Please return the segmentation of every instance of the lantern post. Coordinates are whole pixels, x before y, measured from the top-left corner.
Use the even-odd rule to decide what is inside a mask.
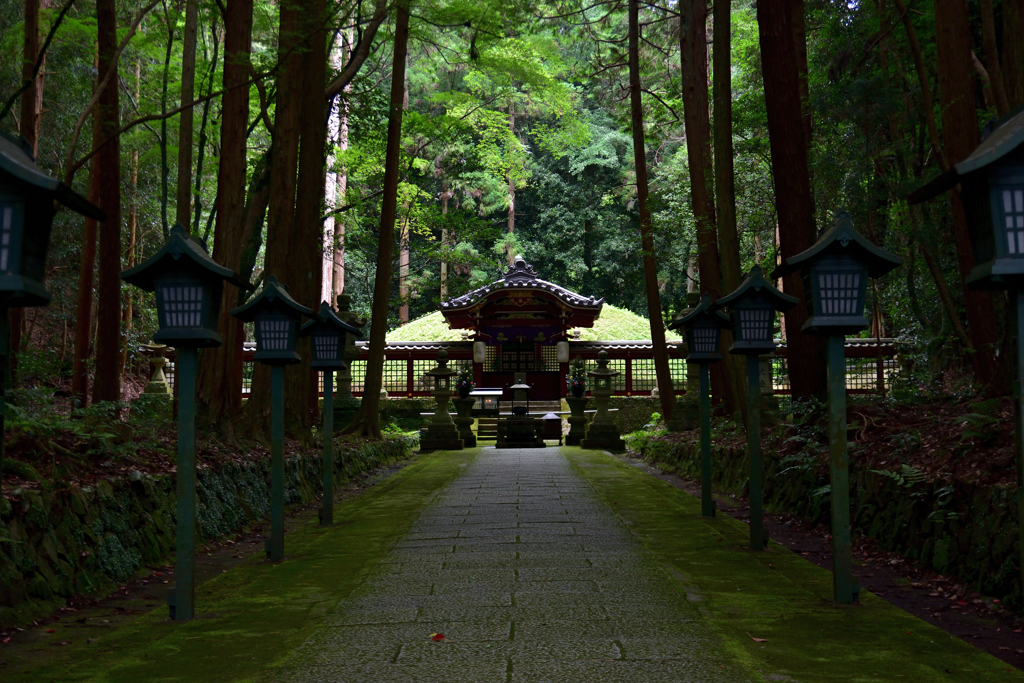
[[[973,289],[1010,291],[1013,302],[1010,307],[1009,333],[1016,336],[1015,380],[1013,384],[1018,515],[1021,585],[1024,590],[1024,111],[1019,111],[986,127],[984,138],[976,150],[960,163],[908,197],[913,205],[939,195],[959,184],[966,215],[974,266],[965,283]]]
[[[776,312],[784,312],[799,302],[796,298],[783,294],[766,281],[759,266],[754,266],[735,291],[716,302],[716,308],[731,308],[735,340],[730,349],[730,353],[747,356],[747,441],[749,472],[750,542],[752,550],[762,551],[768,542],[763,523],[763,497],[761,447],[760,355],[774,351],[773,331]]]
[[[808,315],[802,329],[807,334],[827,336],[828,367],[831,517],[834,564],[834,600],[840,604],[850,604],[858,599],[860,582],[853,576],[850,513],[849,460],[847,442],[845,354],[845,335],[865,330],[870,325],[863,315],[867,280],[880,277],[899,266],[903,260],[875,246],[857,232],[848,213],[843,212],[837,215],[834,225],[823,232],[812,247],[786,260],[770,277],[777,278],[797,270],[802,270]]]
[[[343,371],[348,367],[343,359],[348,335],[358,336],[359,329],[341,320],[327,302],[322,302],[316,317],[303,325],[300,329],[300,336],[310,336],[312,341],[313,358],[310,363],[311,369],[323,371],[323,387],[322,434],[323,444],[322,467],[322,505],[319,511],[319,520],[321,525],[331,525],[333,521],[333,485],[334,481],[333,422],[334,370]]]
[[[25,141],[0,132],[0,483],[3,475],[4,425],[6,399],[6,377],[10,359],[10,337],[7,312],[9,308],[48,306],[51,298],[44,285],[45,267],[56,202],[84,216],[102,221],[107,217],[102,211],[67,186],[48,175],[35,164],[31,149]]]
[[[208,255],[205,245],[192,237],[177,223],[170,231],[166,244],[146,261],[120,274],[121,279],[145,291],[155,291],[159,329],[153,338],[155,342],[177,348],[176,380],[178,401],[176,492],[176,553],[175,584],[168,596],[171,619],[190,620],[194,615],[194,570],[196,507],[195,468],[195,394],[196,348],[220,347],[222,340],[216,328],[224,284],[225,280],[243,289],[253,288],[229,269],[219,265]]]
[[[701,448],[701,470],[702,516],[711,517],[715,516],[716,504],[712,495],[712,465],[711,461],[709,364],[719,362],[722,358],[719,348],[721,330],[729,327],[729,319],[715,308],[709,294],[705,293],[697,305],[691,312],[669,324],[670,329],[684,328],[688,349],[687,363],[698,364],[700,368],[699,389],[700,438]]]
[[[261,293],[246,304],[231,311],[232,316],[244,322],[254,322],[257,347],[254,357],[255,361],[271,366],[271,530],[267,545],[267,557],[273,562],[284,558],[284,464],[283,449],[284,429],[283,366],[302,362],[297,350],[297,327],[302,316],[313,317],[314,311],[294,301],[287,288],[272,275],[267,275]]]

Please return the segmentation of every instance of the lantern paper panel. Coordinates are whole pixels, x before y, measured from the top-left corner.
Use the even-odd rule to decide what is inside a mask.
[[[157,291],[162,305],[158,307],[160,327],[187,328],[199,328],[202,324],[202,317],[204,298],[204,288],[199,284],[182,284],[162,284]]]
[[[314,333],[312,337],[313,341],[314,359],[320,361],[332,361],[337,360],[340,356],[340,335],[327,331],[319,333]]]
[[[766,308],[742,308],[737,310],[739,338],[744,341],[771,341],[774,319],[774,310]]]
[[[24,223],[24,210],[23,203],[5,197],[0,202],[0,271],[5,273],[18,272],[18,256],[15,243],[16,226]]]
[[[1024,258],[1024,188],[1001,188],[997,190],[1001,195],[1003,225],[1005,229],[1008,255],[1019,258]]]
[[[718,352],[720,341],[720,328],[715,326],[707,327],[694,325],[690,331],[691,340],[690,347],[691,353],[711,355]]]
[[[820,271],[816,273],[819,295],[818,300],[821,314],[826,316],[839,315],[861,315],[864,303],[861,294],[862,272],[824,272]]]
[[[255,326],[258,352],[285,352],[295,347],[294,337],[295,321],[282,314],[264,313],[256,317]]]

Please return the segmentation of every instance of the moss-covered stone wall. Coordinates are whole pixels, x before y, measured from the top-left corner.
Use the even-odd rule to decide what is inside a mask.
[[[175,546],[175,481],[173,475],[148,476],[134,471],[128,477],[99,481],[93,486],[42,490],[17,489],[0,502],[0,626],[15,625],[30,615],[45,612],[61,601],[76,594],[88,594],[133,577],[143,566],[163,563]],[[211,539],[234,533],[252,521],[269,518],[269,459],[256,462],[230,463],[197,471],[198,531],[201,539]],[[355,447],[336,446],[336,478],[337,482],[404,457],[416,443],[416,437],[403,436]],[[313,452],[286,459],[285,503],[304,503],[316,499],[322,482],[320,453]]]
[[[858,466],[855,457],[851,457],[851,514],[854,529],[877,540],[882,547],[920,561],[940,573],[958,577],[986,595],[996,597],[1019,612],[1024,604],[1021,593],[1019,536],[1015,493],[1010,487],[985,487],[966,482],[928,481],[911,473],[880,474]],[[763,455],[765,504],[771,508],[797,514],[827,525],[830,520],[830,491],[828,475],[820,458],[812,455],[780,457],[768,446]],[[629,444],[647,460],[693,479],[699,479],[699,446],[691,442],[676,443],[634,435]],[[714,484],[727,490],[744,492],[748,484],[748,462],[745,448],[712,446]]]

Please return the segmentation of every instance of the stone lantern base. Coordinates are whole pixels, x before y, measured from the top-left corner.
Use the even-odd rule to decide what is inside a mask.
[[[543,422],[535,418],[525,417],[511,417],[498,420],[498,431],[496,448],[542,448],[546,446],[543,440]]]
[[[564,439],[567,446],[579,446],[581,442],[585,437],[587,420],[585,413],[585,409],[588,399],[584,397],[577,398],[571,396],[566,398],[571,414],[567,419],[570,426],[570,430]]]
[[[336,395],[334,399],[333,410],[333,425],[335,433],[337,433],[344,429],[351,423],[359,409],[361,404],[360,400],[352,396],[344,397]]]
[[[587,430],[586,437],[581,441],[580,446],[586,449],[593,449],[615,451],[622,451],[626,449],[625,442],[621,439],[619,429],[613,422],[606,422],[604,423],[591,423]]]
[[[678,432],[691,430],[697,428],[699,424],[699,405],[696,400],[689,399],[683,396],[678,396],[673,411],[671,418],[665,423],[669,431]]]
[[[459,428],[452,422],[443,423],[433,422],[420,433],[424,434],[420,437],[420,451],[437,450],[461,450],[465,447],[463,440],[459,435]]]
[[[477,440],[472,428],[474,420],[472,416],[472,408],[476,399],[467,397],[453,400],[458,416],[454,418],[454,422],[458,429],[459,435],[463,442],[465,447],[469,448],[477,446]]]

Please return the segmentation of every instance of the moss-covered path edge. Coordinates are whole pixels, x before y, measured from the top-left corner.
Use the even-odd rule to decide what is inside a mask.
[[[335,506],[335,525],[318,527],[315,510],[289,523],[285,560],[275,565],[257,556],[204,584],[196,591],[197,618],[187,623],[170,622],[164,606],[107,635],[97,628],[94,642],[72,642],[56,663],[29,671],[2,669],[4,683],[20,681],[249,681],[279,662],[306,639],[328,613],[361,582],[366,574],[406,532],[418,515],[479,452],[474,449],[455,453],[443,452],[418,456],[414,462],[362,494]]]
[[[686,588],[690,600],[697,600],[710,626],[719,634],[728,652],[770,680],[867,682],[872,681],[968,681],[972,683],[1024,681],[1024,673],[868,593],[862,593],[860,606],[840,607],[833,604],[831,574],[772,541],[767,551],[759,554],[748,549],[749,527],[725,515],[710,519],[700,517],[700,500],[616,458],[600,452],[562,448],[571,463],[643,543]]]

